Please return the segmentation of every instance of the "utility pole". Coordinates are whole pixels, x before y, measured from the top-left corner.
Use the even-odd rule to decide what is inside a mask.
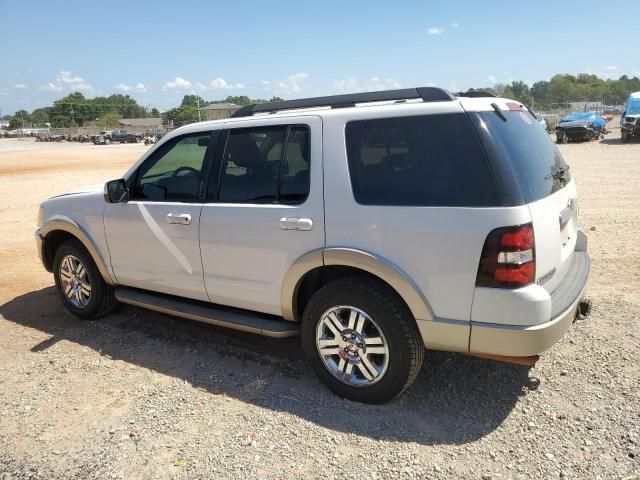
[[[201,115],[199,99],[199,95],[196,95],[196,99],[197,105],[198,117],[200,123],[201,120]]]

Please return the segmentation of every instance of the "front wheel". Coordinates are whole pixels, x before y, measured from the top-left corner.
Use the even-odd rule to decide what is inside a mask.
[[[621,142],[623,143],[627,143],[629,139],[629,137],[628,133],[624,130],[622,130],[621,135]]]
[[[105,282],[93,260],[82,244],[76,240],[70,240],[63,243],[55,253],[53,268],[55,282],[58,293],[66,308],[73,314],[83,319],[93,319],[98,318],[112,311],[117,305],[113,287]]]
[[[380,282],[366,278],[353,277],[333,282],[320,289],[310,300],[303,314],[302,333],[302,342],[305,355],[320,380],[336,394],[352,400],[367,403],[380,403],[390,400],[404,392],[413,383],[423,363],[424,348],[414,320],[409,310],[396,293]]]

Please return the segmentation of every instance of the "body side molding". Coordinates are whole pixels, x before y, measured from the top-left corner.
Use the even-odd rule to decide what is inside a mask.
[[[91,238],[78,223],[68,217],[61,215],[53,215],[39,230],[40,234],[44,241],[48,234],[54,231],[64,231],[76,237],[85,247],[93,259],[99,271],[103,277],[106,283],[112,285],[116,284],[111,273],[98,248]]]

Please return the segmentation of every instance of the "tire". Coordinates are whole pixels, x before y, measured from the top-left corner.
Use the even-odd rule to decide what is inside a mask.
[[[424,356],[424,347],[415,322],[409,310],[397,294],[381,282],[369,278],[350,277],[329,283],[315,293],[304,310],[301,333],[303,350],[308,361],[319,378],[327,387],[339,396],[363,403],[383,403],[398,396],[411,386],[420,371]],[[325,356],[320,354],[320,341],[329,353]],[[339,319],[340,328],[330,318]],[[367,354],[366,349],[377,352]],[[339,335],[334,334],[341,328]],[[338,377],[342,371],[342,380]]]
[[[111,140],[109,139],[105,139],[104,142],[105,145],[109,145],[111,142]]]
[[[622,143],[626,143],[629,141],[629,137],[628,133],[624,130],[622,130],[621,135],[621,141]]]
[[[91,256],[78,240],[67,240],[57,250],[54,257],[53,270],[55,283],[58,294],[67,309],[76,316],[82,319],[95,319],[105,315],[115,309],[117,305],[113,287],[105,282]],[[65,294],[65,291],[70,291],[70,295]]]

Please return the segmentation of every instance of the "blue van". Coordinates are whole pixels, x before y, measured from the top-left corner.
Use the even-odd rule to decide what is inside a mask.
[[[626,143],[633,138],[640,138],[640,92],[636,92],[631,94],[625,103],[621,119],[621,142]]]

